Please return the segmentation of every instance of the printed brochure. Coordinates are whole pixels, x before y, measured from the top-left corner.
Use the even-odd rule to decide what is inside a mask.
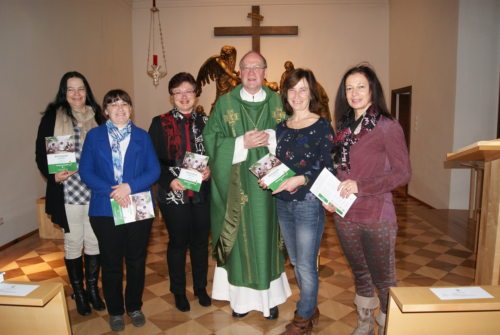
[[[199,192],[202,182],[202,173],[206,168],[208,164],[209,157],[207,156],[190,152],[186,152],[178,178],[182,185],[187,189]]]
[[[151,192],[147,191],[129,195],[131,203],[128,207],[121,207],[118,202],[113,199],[110,200],[113,214],[114,221],[116,226],[128,223],[147,219],[155,217],[153,203],[152,199]]]
[[[54,174],[58,172],[65,171],[77,171],[78,168],[76,160],[75,147],[75,142],[74,135],[66,135],[62,136],[54,136],[45,138],[48,166],[49,174]]]
[[[249,169],[256,177],[260,179],[273,191],[277,189],[284,181],[295,175],[294,171],[290,169],[284,164],[275,156],[269,153],[263,157],[253,164]]]
[[[342,217],[344,217],[351,206],[357,197],[353,194],[346,198],[341,197],[340,193],[337,189],[340,183],[340,182],[331,172],[324,168],[315,181],[309,190],[324,203],[333,205],[336,209],[336,213]]]

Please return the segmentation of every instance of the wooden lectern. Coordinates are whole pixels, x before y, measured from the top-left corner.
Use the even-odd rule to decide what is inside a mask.
[[[493,298],[481,299],[441,300],[427,287],[390,287],[389,302],[386,329],[386,335],[423,335],[428,334],[451,335],[469,335],[474,334],[488,335],[499,334],[500,328],[500,286],[482,286],[483,289],[493,296]]]
[[[58,282],[8,282],[6,281],[2,283],[29,284],[38,285],[40,286],[26,296],[14,296],[0,295],[0,334],[18,335],[27,334],[42,334],[67,335],[72,334],[64,292],[63,284]]]
[[[456,152],[447,154],[446,162],[459,162],[484,161],[484,169],[482,193],[482,201],[478,235],[475,276],[475,284],[480,285],[500,285],[500,139],[488,141],[481,141],[460,149]]]

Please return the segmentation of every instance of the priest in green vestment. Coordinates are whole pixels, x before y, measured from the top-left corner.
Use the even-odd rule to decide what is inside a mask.
[[[251,51],[240,60],[242,84],[218,99],[203,132],[205,147],[210,159],[212,173],[211,182],[211,222],[213,254],[217,261],[213,285],[212,298],[218,300],[226,300],[230,302],[234,317],[241,317],[252,310],[261,311],[266,318],[273,319],[278,317],[278,305],[284,303],[291,293],[284,269],[284,246],[281,240],[276,211],[275,201],[270,191],[261,189],[258,184],[258,180],[249,170],[250,166],[270,152],[274,154],[276,143],[274,128],[285,116],[279,95],[263,85],[267,64],[264,57],[258,53]]]

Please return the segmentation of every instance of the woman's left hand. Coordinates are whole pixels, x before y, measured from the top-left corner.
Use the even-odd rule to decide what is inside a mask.
[[[207,166],[202,172],[202,180],[205,181],[210,177],[211,173],[210,168]]]
[[[294,193],[299,187],[304,185],[306,181],[305,182],[305,178],[302,174],[298,176],[294,176],[284,181],[272,194],[276,194],[281,192],[283,191],[287,191],[291,193]]]
[[[340,191],[340,196],[346,198],[352,194],[354,194],[358,193],[358,189],[357,182],[353,180],[349,179],[346,180],[341,182],[339,185],[337,190]]]
[[[123,183],[118,185],[112,186],[113,191],[111,192],[110,197],[112,198],[119,203],[121,207],[127,207],[129,206],[131,202],[128,196],[131,194],[131,189],[128,183]]]

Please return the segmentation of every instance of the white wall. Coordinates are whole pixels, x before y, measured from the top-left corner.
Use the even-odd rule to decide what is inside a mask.
[[[67,71],[74,70],[80,71],[87,77],[99,102],[107,90],[116,87],[121,87],[133,93],[132,76],[131,3],[124,0],[93,0],[79,1],[51,0],[0,0],[0,98],[1,104],[0,145],[0,183],[2,192],[0,198],[0,215],[6,222],[0,226],[0,246],[37,229],[35,206],[36,199],[45,194],[45,182],[37,170],[35,162],[35,138],[42,111],[55,96],[61,76]]]
[[[411,85],[413,89],[412,99],[411,142],[410,152],[413,174],[409,187],[409,194],[437,208],[468,209],[469,185],[469,174],[468,170],[446,169],[443,164],[446,154],[476,141],[495,138],[496,133],[500,60],[500,3],[496,0],[443,0],[439,1],[425,0],[416,1],[390,0],[390,82],[392,90]]]
[[[482,140],[496,139],[498,105],[500,54],[500,2],[496,0],[484,0],[478,1],[460,0],[459,5],[457,73],[453,143],[453,151],[473,143]],[[449,208],[468,208],[469,183],[470,173],[468,169],[463,170],[453,169],[451,175]]]
[[[146,67],[151,1],[134,1],[133,20],[133,38],[134,84],[137,123],[147,129],[153,116],[166,112],[171,108],[168,95],[168,80],[179,71],[189,71],[196,77],[200,67],[207,58],[218,53],[223,45],[234,45],[238,52],[238,58],[251,49],[251,37],[214,37],[213,28],[217,26],[248,26],[252,23],[247,17],[247,13],[251,12],[251,5],[260,5],[260,13],[265,17],[261,25],[297,25],[299,29],[299,36],[261,37],[261,51],[268,61],[267,79],[271,81],[279,81],[284,69],[283,65],[286,60],[290,60],[298,67],[307,67],[313,70],[330,97],[331,107],[341,77],[347,68],[362,61],[369,61],[376,69],[384,86],[388,88],[388,0],[353,0],[348,2],[337,0],[309,1],[245,1],[241,0],[225,1],[192,0],[180,1],[157,1],[165,39],[168,74],[160,83],[158,87],[154,89],[151,78],[146,75]],[[215,84],[204,87],[200,102],[208,112],[215,96]]]
[[[450,170],[444,169],[443,163],[447,152],[452,152],[455,102],[458,10],[458,2],[454,0],[443,0],[439,1],[429,0],[412,1],[402,0],[390,0],[390,90],[412,85],[412,109],[410,155],[413,172],[409,188],[409,194],[436,208],[448,208],[450,185]]]

